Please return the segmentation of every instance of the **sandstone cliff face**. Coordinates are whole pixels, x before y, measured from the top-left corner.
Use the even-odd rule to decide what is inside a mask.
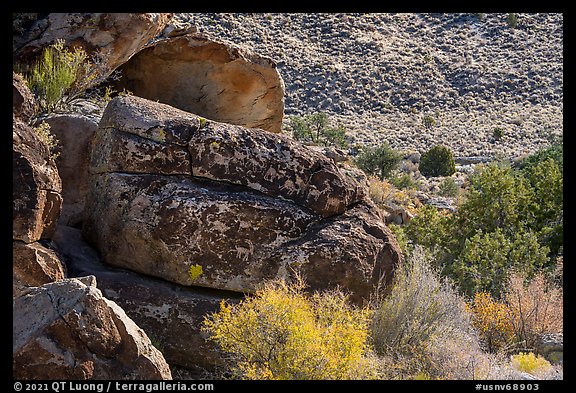
[[[104,298],[97,288],[94,277],[86,277],[82,279],[68,279],[31,289],[28,293],[15,299],[13,311],[13,376],[18,379],[171,379],[171,373],[162,355],[152,344],[144,332],[113,302]]]
[[[391,279],[394,266],[400,258],[400,252],[394,238],[374,206],[367,201],[364,185],[335,165],[332,160],[285,137],[258,130],[203,120],[192,114],[140,98],[128,96],[115,98],[107,107],[95,137],[92,151],[90,188],[86,203],[83,234],[99,251],[106,263],[162,278],[179,284],[245,292],[255,291],[263,280],[302,274],[312,290],[339,287],[350,292],[352,301],[360,303],[368,299],[381,277]]]
[[[260,128],[273,132],[280,132],[284,111],[284,84],[273,61],[232,45],[228,45],[202,34],[193,33],[160,40],[139,52],[120,68],[123,75],[118,88],[125,88],[138,96],[168,104],[186,111],[194,113],[212,120],[254,128]]]

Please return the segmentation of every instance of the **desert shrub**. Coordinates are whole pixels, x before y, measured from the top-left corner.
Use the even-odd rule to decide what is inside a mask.
[[[304,142],[311,142],[320,145],[327,146],[346,147],[348,143],[345,136],[345,129],[341,126],[335,128],[328,125],[328,117],[326,113],[320,112],[318,113],[310,114],[303,117],[295,116],[291,116],[289,119],[289,126],[295,139]]]
[[[540,269],[547,260],[548,248],[539,244],[535,234],[531,232],[516,233],[512,238],[505,236],[498,227],[495,231],[485,233],[479,232],[464,241],[464,245],[459,254],[446,270],[453,279],[457,280],[462,291],[470,296],[479,291],[486,291],[499,298],[506,284],[508,270],[516,269],[529,275]]]
[[[390,181],[395,187],[402,189],[415,189],[417,188],[417,184],[411,176],[407,174],[402,174],[402,175],[391,178]]]
[[[456,182],[452,177],[447,177],[443,179],[439,185],[439,195],[447,197],[456,197],[458,194],[459,187]]]
[[[480,231],[486,233],[495,231],[498,227],[507,237],[526,228],[526,221],[531,205],[532,193],[529,184],[522,175],[508,166],[503,166],[495,164],[488,164],[478,168],[478,171],[469,177],[470,184],[465,200],[459,208],[458,212],[459,218],[458,226],[461,230],[460,232],[461,238],[467,238]]]
[[[520,371],[525,372],[536,375],[547,372],[552,366],[544,357],[538,356],[531,352],[527,353],[521,352],[518,354],[511,356],[511,362],[514,368]]]
[[[506,274],[512,269],[518,269],[527,274],[532,274],[541,269],[553,270],[558,256],[562,253],[563,238],[562,175],[554,160],[545,159],[531,164],[518,171],[507,165],[490,164],[479,166],[477,171],[469,177],[469,186],[455,214],[441,214],[432,207],[421,208],[412,220],[403,228],[409,247],[418,243],[435,253],[435,259],[443,268],[442,273],[455,281],[462,292],[470,296],[479,291],[488,291],[498,299],[506,281]]]
[[[455,380],[476,380],[499,379],[519,379],[509,363],[509,358],[500,353],[492,353],[484,351],[475,332],[462,332],[443,338],[435,338],[426,346],[426,356],[422,358],[421,367],[432,379]]]
[[[501,140],[504,134],[504,130],[503,129],[499,127],[495,127],[493,130],[492,135],[495,140]]]
[[[389,177],[393,171],[398,167],[402,159],[402,154],[389,146],[386,142],[376,147],[366,149],[358,155],[355,161],[358,167],[364,171],[368,175],[378,176],[382,180]]]
[[[427,177],[449,176],[455,173],[455,164],[451,150],[447,147],[438,145],[431,148],[421,156],[419,167],[421,174]]]
[[[539,336],[545,333],[563,333],[563,293],[562,288],[547,280],[541,271],[528,281],[524,275],[516,272],[510,275],[507,287],[503,297],[509,308],[513,330],[517,341],[525,348],[535,349]]]
[[[531,219],[530,226],[536,231],[538,231],[541,242],[549,246],[552,256],[555,256],[562,252],[561,249],[563,245],[563,176],[561,170],[556,161],[549,157],[544,160],[525,167],[523,171],[525,177],[528,181],[533,192],[530,209]]]
[[[33,128],[34,131],[41,141],[46,144],[50,152],[50,158],[54,160],[61,154],[57,151],[58,145],[58,141],[52,133],[50,132],[51,128],[49,124],[45,121],[42,121],[40,124]]]
[[[372,339],[376,352],[380,354],[398,354],[407,355],[424,346],[435,336],[448,336],[461,329],[466,323],[467,316],[464,303],[447,281],[442,281],[431,265],[429,258],[421,248],[416,248],[404,263],[399,265],[395,272],[393,288],[390,294],[379,302],[375,309],[372,322]]]
[[[401,250],[404,257],[408,257],[411,251],[411,246],[410,241],[404,230],[404,225],[399,225],[392,223],[386,224],[392,232]]]
[[[519,164],[520,168],[528,168],[549,158],[553,159],[557,164],[561,173],[563,170],[563,141],[561,137],[557,138],[551,136],[550,146],[539,150],[532,154],[522,159]]]
[[[489,366],[481,349],[463,298],[456,291],[450,283],[441,279],[439,274],[434,268],[430,258],[421,247],[416,247],[404,263],[397,267],[392,292],[375,306],[371,331],[375,350],[383,360],[384,367],[382,374],[394,379],[464,379],[477,378],[487,373]],[[482,367],[477,366],[482,363]]]
[[[516,13],[509,13],[508,12],[506,21],[508,26],[511,28],[516,28],[518,25],[518,17]]]
[[[423,124],[425,127],[425,128],[430,130],[431,129],[436,125],[436,122],[434,118],[430,115],[425,115],[422,120]]]
[[[27,74],[26,79],[31,90],[38,100],[41,110],[49,113],[78,97],[90,87],[104,80],[108,76],[106,64],[95,55],[91,61],[83,49],[78,47],[71,49],[66,48],[62,40],[58,40],[53,44],[45,48],[40,57],[33,65]]]
[[[369,185],[369,196],[374,203],[382,210],[386,212],[392,213],[400,208],[413,215],[421,205],[421,204],[416,196],[415,191],[411,189],[397,189],[391,182],[374,177],[370,177],[368,181]]]
[[[436,253],[442,250],[447,246],[446,241],[449,237],[447,232],[450,230],[452,217],[449,213],[445,214],[432,205],[423,205],[417,212],[414,218],[404,226],[404,231],[406,236],[411,244],[422,246],[431,251]]]
[[[345,296],[339,292],[324,292],[308,296],[303,293],[303,285],[287,284],[281,281],[268,282],[262,289],[237,304],[221,303],[220,310],[207,316],[202,327],[220,347],[231,356],[231,370],[235,378],[248,379],[358,379],[376,377],[376,370],[368,346],[368,331],[369,315],[367,309],[356,309],[348,304]]]
[[[483,343],[488,351],[495,352],[504,348],[511,343],[514,336],[513,326],[510,317],[510,309],[503,303],[493,299],[489,293],[485,292],[479,292],[474,295],[473,300],[468,305],[468,309],[472,316],[472,321],[474,326],[477,330]]]

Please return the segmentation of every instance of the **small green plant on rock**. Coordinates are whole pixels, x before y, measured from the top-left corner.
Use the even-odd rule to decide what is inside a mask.
[[[34,131],[41,141],[46,144],[50,152],[50,159],[54,160],[59,157],[60,153],[56,151],[59,142],[51,132],[50,133],[51,127],[46,121],[42,121],[39,125],[33,128]]]
[[[422,175],[427,177],[450,176],[455,172],[455,164],[452,152],[448,147],[438,145],[433,147],[422,155],[420,160],[419,169]]]
[[[197,264],[194,264],[189,267],[188,272],[190,279],[193,281],[197,280],[203,273],[203,267]]]
[[[77,98],[90,87],[102,81],[108,74],[106,65],[95,56],[93,61],[89,60],[88,56],[82,48],[76,47],[72,49],[66,48],[62,40],[58,40],[43,50],[42,54],[27,74],[26,79],[31,90],[38,100],[41,110],[47,113],[51,112]]]

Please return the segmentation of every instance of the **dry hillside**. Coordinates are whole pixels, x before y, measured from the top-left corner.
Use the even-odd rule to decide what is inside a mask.
[[[198,30],[251,49],[276,61],[286,86],[286,117],[323,111],[345,126],[353,143],[375,144],[386,140],[395,148],[425,151],[431,144],[442,143],[451,147],[457,156],[495,156],[518,157],[546,145],[548,135],[563,133],[563,14],[517,14],[517,25],[513,28],[508,20],[508,14],[387,14],[383,13],[353,14],[177,14],[177,19],[197,25]],[[503,130],[504,138],[494,141],[492,132],[497,127]],[[422,120],[428,116],[432,116],[434,125],[427,129]]]

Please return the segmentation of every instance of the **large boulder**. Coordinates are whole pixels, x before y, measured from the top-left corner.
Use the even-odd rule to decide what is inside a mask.
[[[253,191],[291,201],[323,217],[344,213],[348,207],[366,199],[366,186],[356,180],[356,175],[342,169],[323,154],[301,145],[286,136],[272,134],[259,130],[205,120],[196,115],[179,110],[170,106],[133,96],[115,98],[109,103],[101,119],[99,130],[94,139],[91,163],[91,171],[98,174],[115,172],[149,174],[176,175],[180,174],[244,186]]]
[[[201,120],[195,115],[137,97],[118,97],[107,106],[94,140],[91,162],[91,183],[86,202],[83,233],[101,254],[106,263],[162,278],[179,284],[253,293],[264,280],[303,274],[313,290],[339,287],[351,293],[351,299],[358,303],[367,300],[382,278],[391,279],[394,267],[401,257],[397,243],[375,207],[366,199],[366,187],[324,155],[299,144],[284,136],[222,123]]]
[[[62,210],[58,222],[65,225],[81,227],[85,198],[88,186],[87,182],[90,151],[90,142],[98,127],[99,117],[76,113],[59,113],[48,116],[45,120],[50,126],[50,130],[59,142],[59,154],[55,161],[62,184],[62,193],[63,201]]]
[[[277,70],[276,65],[271,59],[257,55],[239,47],[216,40],[200,33],[191,33],[175,37],[161,39],[139,52],[120,68],[123,76],[117,88],[120,90],[125,88],[138,96],[157,101],[197,114],[212,120],[275,132],[280,132],[284,113],[284,83]]]
[[[13,377],[17,379],[74,379],[171,379],[170,370],[162,355],[152,344],[147,336],[124,312],[117,304],[103,297],[93,276],[80,279],[73,278],[42,285],[15,299],[13,305]]]
[[[125,310],[126,314],[140,326],[160,349],[169,365],[184,368],[196,376],[202,376],[206,373],[214,373],[217,368],[225,366],[224,355],[213,341],[207,339],[201,328],[204,316],[219,310],[220,301],[235,302],[240,299],[238,294],[195,287],[186,287],[126,270],[111,267],[102,263],[96,251],[83,240],[80,230],[70,227],[58,226],[54,239],[67,264],[70,276],[75,277],[94,275],[98,283],[98,287],[107,298],[113,300]]]
[[[60,213],[62,202],[62,184],[55,164],[48,147],[36,134],[33,129],[23,122],[13,116],[13,163],[12,167],[13,175],[13,240],[18,240],[29,243],[45,238],[50,238],[56,227],[56,223]]]
[[[12,255],[13,261],[13,297],[19,296],[25,293],[31,287],[36,287],[51,282],[62,280],[65,276],[65,269],[58,255],[52,250],[36,242],[28,244],[20,241],[13,241]]]
[[[124,63],[147,44],[161,33],[171,19],[173,15],[168,13],[51,13],[44,16],[40,15],[37,21],[22,33],[13,36],[13,61],[24,64],[30,64],[38,55],[42,49],[58,40],[63,40],[66,45],[80,47],[86,50],[89,55],[97,55],[100,59],[102,66],[100,71],[104,77],[108,75],[119,66]]]

